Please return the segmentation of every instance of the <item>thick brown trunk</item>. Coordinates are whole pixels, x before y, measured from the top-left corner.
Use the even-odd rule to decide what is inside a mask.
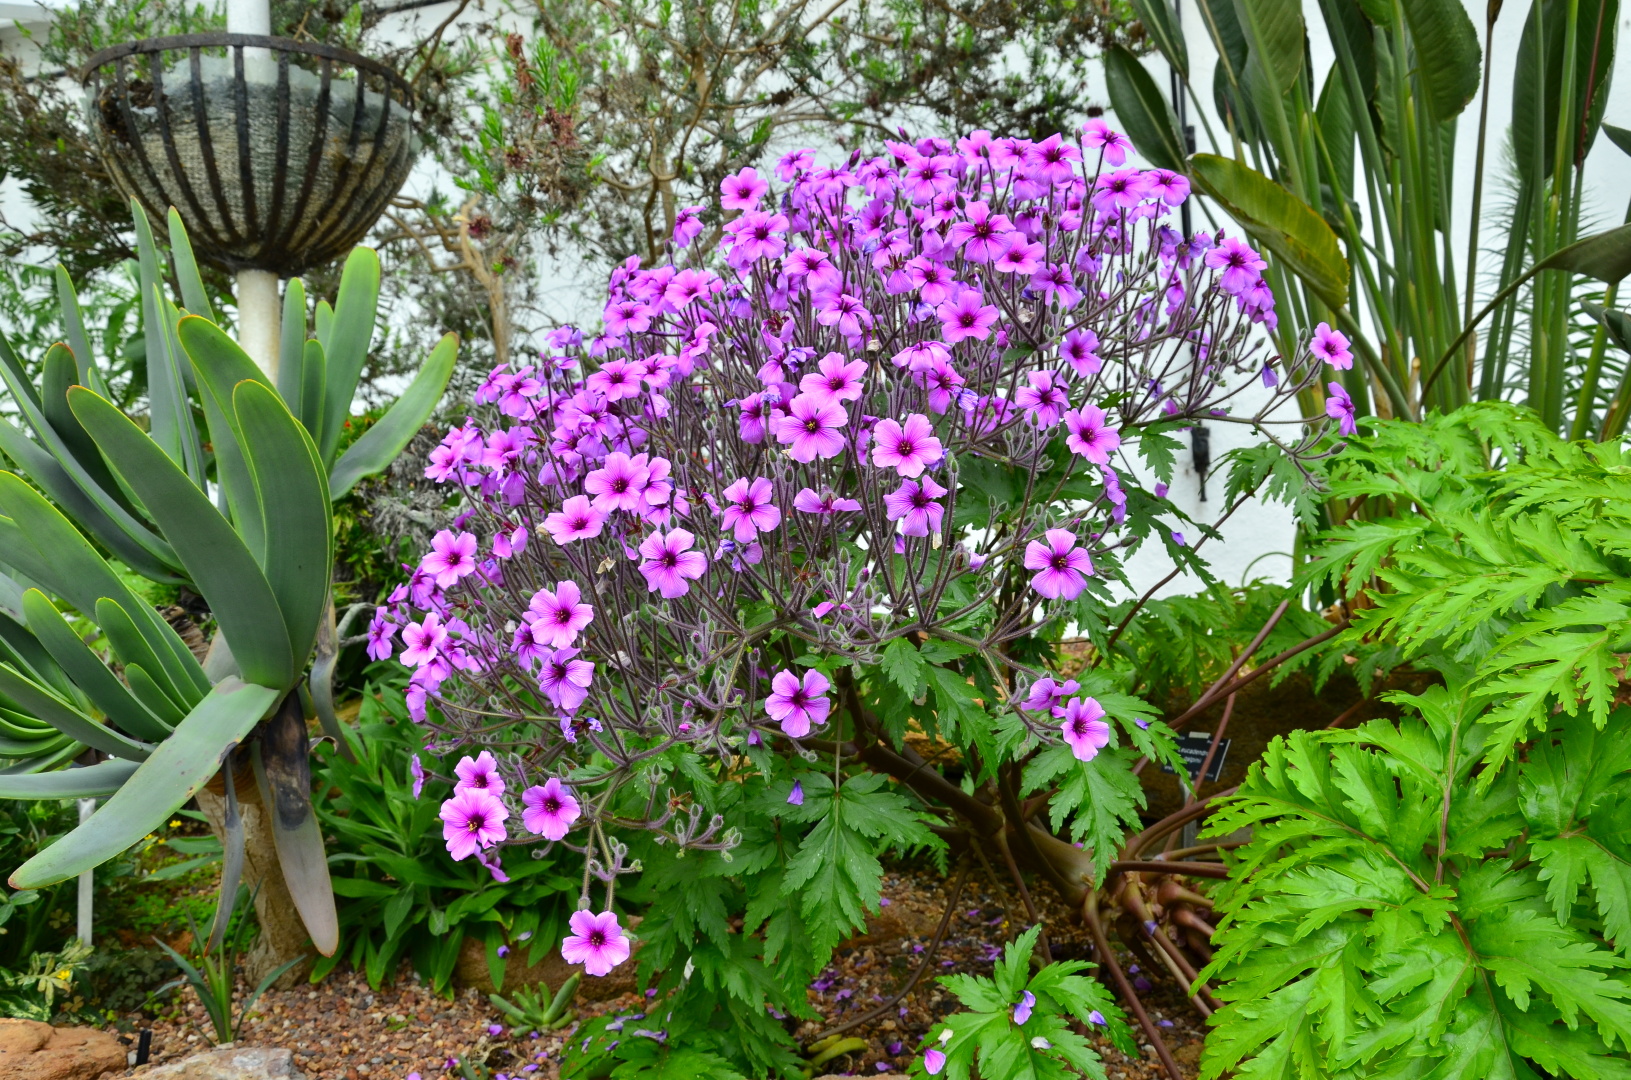
[[[262,805],[252,773],[243,768],[236,776],[235,790],[240,794],[240,812],[243,820],[245,853],[242,882],[254,896],[259,936],[244,959],[248,982],[253,986],[283,963],[303,955],[308,958],[278,978],[275,987],[289,990],[308,975],[315,956],[307,932],[286,885],[278,857],[268,816]],[[225,843],[226,798],[206,788],[195,796],[213,834]]]

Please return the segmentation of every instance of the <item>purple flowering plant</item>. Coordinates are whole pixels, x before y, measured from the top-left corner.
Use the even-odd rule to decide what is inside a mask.
[[[500,867],[506,854],[563,847],[582,860],[583,889],[565,958],[601,975],[632,954],[629,930],[613,910],[619,878],[631,874],[646,910],[637,961],[667,987],[724,986],[723,969],[746,963],[765,977],[718,991],[738,1008],[750,1059],[784,1063],[786,1037],[763,1005],[806,1017],[803,985],[878,902],[878,854],[889,847],[936,849],[958,837],[1013,846],[1070,890],[1103,878],[1091,854],[1115,849],[1140,797],[1130,764],[1139,755],[1173,761],[1172,737],[1112,663],[1064,681],[1049,667],[1053,641],[1074,624],[1104,640],[1125,558],[1152,537],[1189,568],[1211,530],[1141,489],[1140,472],[1170,482],[1179,432],[1200,420],[1248,424],[1293,472],[1320,447],[1325,430],[1275,418],[1276,407],[1320,379],[1319,356],[1269,356],[1263,332],[1276,318],[1261,258],[1238,236],[1180,235],[1172,212],[1189,194],[1182,176],[1125,167],[1125,140],[1095,121],[1073,138],[890,141],[882,155],[817,168],[808,153],[788,156],[770,178],[748,170],[724,180],[724,243],[701,251],[687,210],[662,265],[627,262],[612,274],[600,332],[557,329],[536,361],[494,368],[475,395],[476,410],[432,452],[426,476],[462,498],[465,510],[372,621],[369,653],[412,666],[407,707],[458,770],[441,815],[451,856]],[[968,772],[959,785],[903,741],[910,730],[955,745]],[[1048,806],[1055,835],[1006,825],[1027,819],[1019,800]],[[1250,411],[1238,399],[1266,370],[1278,373]],[[1254,466],[1235,492],[1243,499],[1271,470]],[[1203,541],[1173,542],[1178,523]]]

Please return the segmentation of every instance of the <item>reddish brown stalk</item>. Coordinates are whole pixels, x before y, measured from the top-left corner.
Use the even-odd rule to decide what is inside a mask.
[[[1094,941],[1095,951],[1100,961],[1110,972],[1124,1000],[1136,1018],[1145,1036],[1149,1039],[1171,1080],[1184,1080],[1169,1050],[1115,957],[1099,918],[1097,892],[1090,892],[1083,909],[1083,915]]]

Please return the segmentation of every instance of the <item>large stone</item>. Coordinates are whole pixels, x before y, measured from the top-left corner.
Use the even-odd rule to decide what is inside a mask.
[[[304,1080],[304,1075],[294,1068],[291,1050],[286,1048],[225,1046],[153,1069],[142,1080]]]
[[[106,1071],[126,1069],[128,1060],[126,1048],[114,1035],[88,1028],[55,1028],[37,1021],[10,1019],[0,1019],[0,1080],[94,1080]]]

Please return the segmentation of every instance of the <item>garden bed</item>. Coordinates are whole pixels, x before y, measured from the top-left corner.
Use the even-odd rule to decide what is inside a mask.
[[[427,1080],[448,1071],[449,1059],[486,1066],[488,1074],[554,1078],[574,1027],[538,1035],[512,1026],[473,988],[462,988],[451,1001],[431,994],[405,964],[396,981],[374,992],[359,973],[343,969],[317,985],[267,993],[251,1013],[240,1040],[245,1045],[287,1047],[294,1052],[296,1066],[311,1080],[360,1080],[364,1077],[402,1078],[415,1071]],[[824,1019],[791,1027],[800,1043],[890,1000],[927,953],[946,907],[948,882],[933,871],[899,868],[885,877],[884,894],[889,903],[869,924],[869,933],[846,942],[807,994],[811,1005]],[[904,1071],[922,1039],[939,1019],[957,1009],[956,1000],[933,979],[961,971],[989,976],[1002,944],[1025,927],[1016,898],[971,878],[954,912],[944,941],[921,980],[883,1015],[843,1033],[866,1041],[867,1049],[832,1059],[820,1071],[866,1075]],[[1152,986],[1142,995],[1186,1076],[1193,1076],[1205,1030],[1173,980],[1140,970],[1134,957],[1119,953],[1119,960]],[[169,1015],[156,1020],[137,1012],[124,1015],[117,1026],[125,1035],[145,1027],[153,1031],[151,1064],[126,1071],[131,1077],[207,1048],[207,1019],[189,990]],[[1043,906],[1055,959],[1091,958],[1087,933],[1045,888],[1032,895]],[[1102,1038],[1094,1040],[1113,1080],[1142,1080],[1163,1075],[1154,1059],[1131,1061]],[[607,1000],[578,1003],[580,1020],[609,1013],[641,1014],[645,998],[634,992]]]

